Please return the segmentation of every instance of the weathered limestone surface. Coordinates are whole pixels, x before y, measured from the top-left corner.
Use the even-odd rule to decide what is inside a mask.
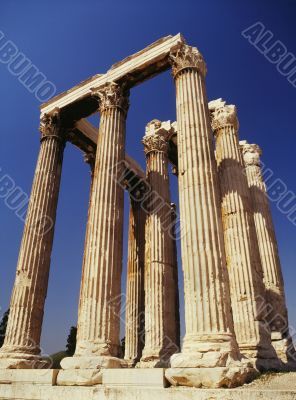
[[[81,142],[77,143],[76,144],[74,140],[71,142],[76,145],[80,150],[87,154],[91,154],[95,152],[97,146],[98,138],[98,129],[93,125],[86,120],[85,119],[77,121],[75,125],[75,129],[71,130],[77,132],[81,135]],[[127,169],[131,170],[136,173],[139,178],[143,179],[145,178],[145,174],[141,167],[132,157],[125,153],[125,161]],[[70,137],[69,141],[72,140]]]
[[[50,263],[59,190],[65,141],[65,133],[60,123],[59,115],[56,111],[53,115],[46,115],[41,121],[41,145],[35,173],[19,256],[15,283],[10,305],[10,312],[4,345],[0,351],[0,368],[40,368],[41,364],[45,365],[49,362],[43,361],[39,358],[40,352],[40,340],[45,300],[47,291]]]
[[[171,234],[172,224],[172,216],[170,200],[168,165],[168,153],[167,130],[163,128],[160,121],[154,120],[147,125],[143,142],[146,156],[147,170],[147,180],[152,190],[143,204],[143,206],[147,211],[146,225],[145,229],[146,235],[145,252],[145,344],[139,368],[160,367],[167,365],[171,355],[180,350],[176,343],[180,341],[176,336],[176,316],[179,311],[175,309],[176,305],[176,264],[174,248],[174,239]]]
[[[86,119],[81,119],[74,124],[73,128],[69,131],[68,136],[68,141],[75,146],[85,153],[94,152],[97,146],[98,132],[97,128],[93,125]],[[176,134],[175,123],[171,123],[170,121],[165,121],[166,128],[170,131],[169,140],[169,160],[173,165],[176,169],[177,159]],[[139,177],[144,178],[145,176],[144,172],[141,167],[132,157],[125,153],[125,159],[127,166],[127,168],[136,172]]]
[[[57,107],[62,108],[70,107],[74,103],[82,100],[91,94],[93,88],[102,88],[107,83],[112,81],[118,83],[127,82],[129,87],[131,87],[142,82],[158,73],[170,68],[169,56],[171,51],[185,41],[181,34],[173,36],[168,36],[160,39],[146,48],[133,55],[128,57],[114,65],[108,70],[106,74],[98,74],[81,83],[70,90],[59,95],[41,105],[41,114],[48,113]]]
[[[90,169],[90,187],[89,196],[88,211],[87,222],[89,219],[90,213],[90,209],[92,194],[93,185],[94,171],[95,158],[95,154],[91,152],[91,153],[84,154],[84,161],[89,165]],[[84,250],[87,242],[88,242],[89,228],[90,228],[89,224],[87,224],[85,237],[84,248]],[[84,251],[83,260],[83,266],[84,266],[86,258],[86,251]]]
[[[260,254],[264,277],[264,282],[266,290],[266,298],[267,306],[264,312],[266,321],[269,323],[272,334],[273,344],[280,359],[284,362],[288,361],[294,365],[296,361],[295,350],[289,334],[288,318],[282,273],[277,244],[272,218],[266,191],[266,187],[262,176],[260,160],[261,150],[259,146],[255,144],[250,144],[246,141],[241,141],[240,143],[249,187],[252,201],[253,212]]]
[[[129,367],[133,367],[140,360],[145,341],[144,320],[144,260],[145,238],[145,223],[146,215],[141,206],[141,202],[137,200],[137,190],[130,192],[130,209],[129,228],[128,251],[127,283],[126,288],[125,314],[126,319],[125,324],[125,354],[123,356]],[[94,382],[101,383],[101,378],[102,374],[95,370],[74,370],[63,372],[63,378],[59,377],[60,384],[88,386]],[[125,164],[129,175],[131,171],[137,175],[137,179],[144,180],[145,176],[141,168],[132,158],[125,154]],[[85,161],[91,166],[91,179],[90,200],[91,198],[95,156],[91,153],[85,154]],[[86,121],[78,126],[89,134],[91,133],[93,138],[97,140],[97,132],[93,133],[93,126]],[[85,244],[87,244],[90,225],[88,223],[86,233]],[[89,201],[88,220],[90,213],[90,203]],[[83,266],[85,262],[86,251],[84,254]]]
[[[151,369],[122,369],[104,370],[102,384],[110,387],[121,386],[127,387],[128,386],[143,386],[151,388],[156,387],[162,388],[170,386],[165,377],[165,370],[162,368],[157,368]]]
[[[179,34],[163,38],[137,53],[112,66],[105,75],[96,75],[41,106],[41,146],[20,253],[5,342],[0,352],[0,399],[49,400],[59,398],[112,400],[161,398],[168,399],[287,399],[296,398],[294,392],[206,390],[196,388],[233,388],[253,379],[258,373],[253,364],[240,353],[235,332],[242,351],[269,367],[274,367],[269,329],[263,329],[268,317],[274,346],[281,358],[290,361],[295,354],[287,327],[288,321],[281,271],[272,221],[260,168],[258,147],[244,143],[243,151],[254,216],[253,222],[250,197],[238,147],[237,127],[232,108],[224,105],[214,109],[216,125],[218,166],[216,162],[205,85],[206,66],[199,50],[186,45],[183,37]],[[76,355],[61,360],[62,370],[29,370],[46,366],[47,361],[40,358],[40,336],[47,286],[64,147],[66,140],[80,149],[91,166],[92,175],[79,304]],[[178,136],[175,124],[153,120],[147,127],[144,139],[147,167],[147,179],[137,163],[125,154],[125,130],[129,89],[172,66],[176,85]],[[127,291],[126,359],[121,359],[120,333],[123,226],[123,189],[128,189],[131,197]],[[181,238],[184,279],[186,336],[179,354],[180,330],[176,236]],[[179,178],[181,230],[176,234],[176,214],[174,206],[170,203],[168,159]],[[99,134],[85,119],[99,109],[101,114]],[[266,288],[269,309],[267,319],[259,308],[264,306]],[[221,196],[218,178],[218,167],[221,179],[223,222],[221,211]],[[264,289],[259,259],[259,250],[264,276]],[[144,294],[145,298],[145,328],[143,332]],[[126,368],[136,364],[137,369]],[[230,288],[232,296],[232,308],[230,302]],[[259,248],[256,244],[255,226]]]
[[[118,181],[122,173],[121,169],[124,158],[125,125],[128,102],[127,95],[120,86],[114,83],[110,83],[96,94],[100,101],[100,107],[101,117],[99,139],[96,157],[87,232],[87,240],[85,248],[85,260],[83,268],[78,319],[77,345],[74,357],[64,359],[61,364],[64,369],[80,368],[87,369],[121,367],[121,361],[117,357],[119,353],[119,339],[120,317],[122,254],[123,204],[123,190]]]
[[[167,370],[165,376],[172,385],[179,386],[185,386],[199,388],[232,388],[240,386],[252,380],[254,376],[252,374],[250,369],[239,365],[236,367],[220,367],[218,366],[210,368],[206,367],[198,368],[186,368],[186,372],[183,368],[172,368]]]
[[[28,383],[35,383],[36,385],[40,384],[55,385],[57,377],[59,370],[53,369],[33,369],[35,370],[29,369],[26,370],[22,369],[0,369],[0,384],[8,384],[10,385],[14,383],[19,383],[23,384]],[[1,393],[1,388],[0,391],[0,397],[2,400]]]
[[[171,203],[171,211],[172,225],[170,233],[173,239],[173,256],[172,254],[173,268],[174,276],[173,276],[175,299],[175,315],[174,322],[175,320],[176,338],[176,344],[179,349],[181,348],[181,340],[180,313],[179,290],[178,268],[177,247],[177,231],[176,227],[178,218],[176,210],[176,204]]]
[[[261,369],[268,369],[279,366],[275,351],[271,345],[271,339],[269,327],[265,321],[262,312],[265,308],[265,288],[263,284],[263,276],[254,221],[252,213],[252,206],[247,179],[244,172],[244,166],[239,146],[238,135],[238,120],[235,106],[226,104],[221,98],[209,103],[212,127],[216,138],[216,155],[221,193],[221,203],[227,266],[230,283],[231,301],[236,338],[242,353],[252,359],[256,368]]]
[[[172,371],[168,372],[172,378],[170,382],[174,384],[184,384],[187,378],[191,380],[193,370],[197,380],[203,380],[204,374],[200,368],[231,367],[231,363],[240,359],[240,355],[233,331],[233,327],[230,308],[228,280],[225,257],[217,171],[204,80],[206,72],[206,67],[202,56],[197,49],[184,45],[177,53],[172,55],[173,71],[176,84],[177,105],[179,192],[180,200],[182,264],[184,276],[185,312],[186,333],[183,344],[182,353],[171,356],[171,364],[173,368],[183,368],[182,373]],[[209,380],[206,384],[214,387],[217,382]],[[212,378],[220,380],[220,376]],[[242,370],[240,375],[245,376]]]
[[[27,382],[19,378],[21,377],[15,377],[12,382],[6,384],[0,383],[0,396],[1,400],[54,400],[58,399],[69,400],[79,400],[83,399],[92,400],[149,400],[153,399],[166,400],[258,400],[294,400],[296,396],[296,392],[295,388],[288,389],[270,389],[246,387],[235,389],[202,389],[178,387],[163,388],[166,383],[163,375],[164,371],[162,369],[148,370],[133,370],[129,369],[120,371],[119,384],[113,384],[114,380],[114,374],[117,370],[110,371],[106,370],[102,371],[102,378],[105,384],[95,385],[90,387],[68,386],[56,385],[56,379],[59,379],[59,375],[70,371],[53,371],[51,376],[55,376],[52,382],[45,383],[35,382],[35,376],[26,376]],[[134,384],[135,376],[135,372],[141,372],[140,383]],[[122,375],[125,372],[131,372],[126,376]],[[37,371],[27,371],[35,374]],[[15,370],[12,372],[24,372]],[[80,373],[86,371],[80,370]],[[146,379],[147,384],[144,383]]]
[[[55,384],[59,386],[92,386],[102,384],[102,369],[69,369],[67,370],[60,370],[57,376],[56,382]]]
[[[130,203],[129,228],[128,243],[128,259],[127,274],[126,297],[126,305],[125,310],[126,314],[125,337],[125,352],[124,357],[130,366],[134,366],[140,359],[144,345],[145,337],[144,324],[145,320],[144,309],[144,304],[145,300],[144,293],[144,273],[145,251],[145,226],[146,214],[141,206],[141,202],[134,199],[131,194]]]

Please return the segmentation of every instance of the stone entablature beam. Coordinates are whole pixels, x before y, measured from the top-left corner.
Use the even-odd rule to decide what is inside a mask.
[[[186,41],[180,33],[174,36],[168,36],[160,39],[139,52],[134,54],[115,64],[108,70],[106,74],[96,75],[83,82],[69,90],[55,97],[46,103],[41,105],[41,112],[42,114],[51,112],[55,107],[63,108],[71,106],[73,103],[91,97],[93,88],[100,89],[108,82],[113,82],[120,83],[124,81],[130,88],[170,68],[170,52]]]

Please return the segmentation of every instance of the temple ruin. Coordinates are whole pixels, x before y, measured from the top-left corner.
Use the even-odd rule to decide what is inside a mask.
[[[288,370],[295,367],[295,352],[289,332],[283,280],[272,218],[260,164],[260,147],[239,139],[239,125],[236,107],[220,99],[208,102],[205,83],[206,64],[198,49],[188,45],[181,34],[161,39],[139,52],[115,64],[104,74],[98,74],[41,105],[40,133],[40,149],[20,251],[5,342],[0,351],[0,388],[9,392],[8,382],[34,382],[56,388],[113,386],[117,385],[206,387],[211,388],[240,386],[267,370]],[[74,356],[62,359],[60,371],[51,369],[40,353],[40,337],[47,289],[64,150],[67,141],[81,150],[91,170],[91,182],[78,313],[77,347]],[[171,68],[175,83],[177,122],[153,120],[143,130],[143,151],[146,161],[146,172],[125,151],[126,122],[129,106],[129,94],[133,87]],[[120,319],[123,240],[124,190],[128,191],[130,199],[126,301],[125,354],[120,353]],[[185,335],[181,344],[177,256],[176,239],[181,240],[181,257],[184,277]],[[178,178],[179,212],[170,198],[169,163]],[[100,113],[99,131],[85,119],[95,113]],[[180,230],[176,228],[176,214],[180,214]],[[52,392],[53,399],[60,392]]]

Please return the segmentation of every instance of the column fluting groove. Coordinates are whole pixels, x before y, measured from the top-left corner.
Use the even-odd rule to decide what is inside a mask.
[[[276,355],[271,345],[270,331],[262,316],[262,310],[265,293],[262,270],[254,222],[251,211],[251,200],[247,181],[239,148],[238,135],[238,123],[236,109],[234,105],[227,105],[221,99],[210,102],[212,128],[216,137],[216,154],[221,195],[221,203],[227,266],[230,282],[231,303],[233,314],[234,328],[238,344],[242,353],[251,358],[257,368],[268,369],[277,362]]]
[[[45,363],[40,359],[40,341],[45,301],[47,292],[50,263],[60,183],[64,150],[66,138],[66,129],[61,126],[59,111],[42,117],[40,126],[41,136],[41,142],[39,155],[36,167],[20,250],[17,268],[16,278],[10,304],[10,312],[4,344],[0,351],[0,365],[9,368],[36,368]]]

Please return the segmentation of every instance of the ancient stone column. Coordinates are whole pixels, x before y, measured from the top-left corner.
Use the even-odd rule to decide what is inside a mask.
[[[80,368],[93,369],[120,367],[122,362],[117,357],[120,353],[119,344],[121,288],[122,254],[123,228],[123,189],[118,182],[122,174],[122,167],[125,156],[125,126],[128,103],[127,95],[117,83],[110,82],[103,88],[93,93],[100,101],[99,107],[101,116],[91,197],[85,249],[85,259],[83,267],[78,318],[77,344],[75,353],[73,357],[64,359],[61,364],[64,369]]]
[[[175,316],[174,321],[175,319],[176,339],[176,344],[180,350],[181,346],[180,327],[180,313],[179,292],[179,288],[178,269],[177,246],[176,230],[177,218],[178,216],[176,210],[176,204],[171,202],[171,212],[172,224],[170,233],[173,239],[173,251],[172,255],[173,267],[174,276],[173,278],[175,289],[174,288],[175,296]]]
[[[263,283],[263,276],[252,209],[250,194],[244,170],[244,166],[239,147],[238,134],[238,123],[236,107],[232,105],[226,105],[222,98],[209,103],[213,131],[216,137],[216,155],[221,193],[221,204],[227,267],[229,274],[231,298],[234,325],[237,341],[241,352],[253,360],[255,366],[259,369],[270,369],[278,365],[276,354],[271,344],[270,330],[264,319],[263,311],[265,303],[265,289]]]
[[[147,181],[151,188],[151,192],[145,202],[144,206],[148,213],[146,220],[145,275],[145,345],[139,367],[145,368],[158,367],[163,367],[167,365],[171,355],[179,350],[177,345],[176,312],[176,287],[174,282],[176,263],[174,259],[174,239],[171,234],[172,220],[170,201],[168,166],[168,153],[167,131],[161,127],[161,121],[153,120],[147,126],[143,141],[146,158],[147,172]]]
[[[144,344],[144,324],[145,320],[144,311],[144,266],[145,244],[145,224],[146,214],[141,206],[141,202],[131,196],[130,201],[129,227],[128,242],[128,258],[127,273],[125,319],[125,352],[124,357],[130,367],[134,366],[140,360]]]
[[[181,229],[181,246],[184,281],[186,334],[184,338],[182,352],[171,357],[171,368],[165,374],[172,384],[181,384],[191,386],[215,386],[241,384],[245,381],[247,368],[242,367],[232,368],[233,364],[240,359],[240,355],[234,333],[231,314],[229,286],[225,257],[219,188],[210,119],[205,87],[206,66],[202,56],[196,48],[184,45],[171,56],[176,88],[177,103],[178,149],[178,172]]]
[[[95,152],[91,151],[93,152],[84,153],[84,162],[88,164],[90,169],[90,181],[89,196],[88,205],[87,222],[88,222],[90,217],[91,202],[94,177],[94,171],[96,155]],[[90,224],[88,223],[86,225],[85,237],[84,242],[84,249],[82,265],[82,271],[84,271],[84,267],[86,260],[86,243],[87,245],[89,238],[88,240],[90,229]],[[82,286],[81,284],[80,289],[79,299],[81,299],[81,294]],[[82,275],[81,280],[82,282],[83,277]]]
[[[27,214],[19,256],[15,282],[10,305],[10,312],[4,345],[0,351],[0,368],[40,368],[44,363],[40,358],[40,340],[44,309],[44,305],[46,297],[56,214],[65,142],[65,133],[60,123],[59,112],[42,117],[40,128],[41,134],[41,144]]]
[[[261,150],[257,144],[248,144],[246,140],[240,142],[252,202],[252,206],[259,248],[264,277],[264,282],[266,290],[266,301],[267,305],[264,311],[266,321],[269,323],[272,337],[272,343],[280,359],[285,362],[289,361],[296,362],[295,351],[289,333],[288,318],[282,273],[276,238],[265,184],[262,176],[260,160]]]

